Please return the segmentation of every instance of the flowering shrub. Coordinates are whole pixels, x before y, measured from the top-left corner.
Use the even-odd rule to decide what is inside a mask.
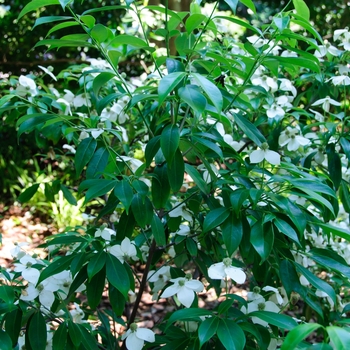
[[[192,2],[190,13],[177,13],[160,6],[139,7],[129,0],[123,5],[94,8],[78,15],[72,11],[68,1],[43,1],[33,0],[21,12],[19,18],[42,6],[60,4],[69,16],[39,19],[37,24],[58,21],[51,33],[70,26],[76,32],[58,39],[45,39],[37,43],[53,49],[65,46],[96,47],[103,59],[90,59],[86,65],[74,67],[55,76],[50,69],[47,73],[55,80],[73,80],[78,88],[76,92],[37,84],[34,76],[14,77],[7,81],[8,91],[0,100],[0,111],[5,114],[15,108],[21,115],[17,122],[19,139],[24,132],[47,138],[53,133],[66,140],[65,151],[74,163],[79,189],[70,188],[56,179],[50,186],[53,197],[61,192],[70,203],[76,204],[76,196],[83,198],[86,206],[93,202],[96,209],[83,226],[69,227],[65,232],[49,237],[43,246],[45,254],[39,258],[18,245],[13,251],[14,269],[3,270],[0,290],[2,327],[0,339],[8,348],[24,344],[26,349],[113,349],[124,347],[134,350],[147,348],[288,349],[304,348],[347,349],[350,343],[346,314],[350,273],[349,260],[349,168],[350,150],[347,95],[348,45],[350,34],[347,29],[334,32],[334,45],[324,42],[309,22],[309,11],[303,0],[293,0],[294,8],[275,15],[271,24],[262,31],[235,17],[217,14],[214,6],[210,14],[204,14],[197,2]],[[154,32],[147,31],[147,22],[141,22],[136,32],[121,34],[97,22],[98,12],[122,8],[136,20],[143,11],[155,12],[160,22]],[[142,325],[141,298],[150,290],[154,301],[168,301],[167,316],[150,330]],[[117,65],[137,50],[154,61],[149,74],[131,80],[119,73]],[[241,42],[225,32],[224,22],[234,23],[255,34]],[[165,50],[156,50],[147,33],[163,38]],[[39,183],[22,192],[21,199],[26,201],[37,191]],[[212,291],[219,298],[213,307],[205,304],[206,293]],[[318,330],[317,347],[303,339]],[[170,39],[174,39],[177,55],[170,55]],[[241,0],[252,12],[256,9],[250,0]],[[101,306],[101,300],[108,295],[110,307]],[[227,1],[234,13],[237,1]]]

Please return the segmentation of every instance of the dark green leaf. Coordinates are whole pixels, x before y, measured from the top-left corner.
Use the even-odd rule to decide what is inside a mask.
[[[38,350],[46,350],[47,333],[45,320],[43,316],[40,311],[36,311],[31,317],[28,322],[27,327],[27,331],[30,345],[33,349]]]
[[[261,257],[261,263],[268,258],[273,247],[274,239],[274,233],[270,222],[265,224],[262,223],[262,220],[258,220],[252,227],[251,232],[250,241],[254,248]]]
[[[167,322],[167,324],[166,328],[168,328],[173,323],[177,321],[191,321],[189,320],[197,321],[199,320],[201,316],[212,316],[213,312],[209,310],[202,309],[196,308],[187,308],[189,309],[184,309],[178,310],[172,313]]]
[[[114,189],[114,193],[115,195],[120,201],[124,206],[127,214],[133,198],[133,190],[131,186],[128,181],[128,180],[125,179],[120,181],[115,185]]]
[[[176,192],[180,190],[183,184],[184,178],[185,165],[184,162],[182,154],[180,150],[181,149],[177,149],[175,153],[173,161],[171,165],[172,166],[167,165],[167,174],[169,183],[173,192]]]
[[[239,246],[241,242],[243,235],[243,227],[241,219],[236,217],[231,211],[229,215],[221,225],[223,241],[227,250],[229,256],[231,256]]]
[[[278,229],[281,233],[285,235],[291,239],[300,246],[300,244],[298,236],[296,232],[292,226],[287,222],[277,217],[273,220],[274,224]]]
[[[200,347],[204,345],[203,344],[209,340],[216,334],[219,323],[219,319],[216,317],[212,317],[205,319],[200,325],[198,331],[198,335],[200,343]]]
[[[86,177],[87,179],[98,178],[102,176],[102,173],[106,167],[108,163],[109,153],[107,148],[103,147],[102,147],[98,149],[97,149],[96,153],[93,156],[90,161],[86,171]]]
[[[178,93],[182,101],[186,102],[193,110],[199,113],[201,113],[205,110],[207,103],[207,101],[205,97],[200,91],[198,87],[199,86],[191,85],[186,85],[185,87],[181,87],[178,91]]]
[[[76,324],[70,320],[68,322],[68,333],[71,340],[75,347],[77,347],[81,344],[82,340],[82,336],[79,328],[77,324]]]
[[[340,185],[342,178],[342,166],[340,158],[338,153],[336,153],[335,147],[335,143],[329,143],[326,148],[326,152],[328,157],[328,169],[330,177],[333,182],[336,189],[338,189]]]
[[[70,204],[75,206],[77,205],[77,201],[70,191],[65,185],[61,184],[60,187],[65,198],[68,202]]]
[[[12,345],[12,341],[10,337],[4,330],[0,329],[0,349],[3,350],[11,350],[13,349]]]
[[[234,115],[234,119],[237,124],[242,131],[256,144],[259,146],[263,143],[266,142],[266,139],[256,127],[256,126],[249,121],[246,117],[242,115],[242,117],[239,113],[235,113]]]
[[[136,194],[135,194],[132,200],[131,207],[133,214],[138,225],[143,228],[151,223],[153,216],[153,209],[152,204],[148,197],[144,197],[138,193]]]
[[[344,152],[350,162],[350,141],[343,136],[343,137],[340,138],[340,143]]]
[[[117,316],[121,316],[123,313],[125,309],[125,306],[126,300],[122,293],[112,285],[110,285],[108,289],[109,297],[110,302],[113,310]]]
[[[55,332],[53,338],[53,349],[56,350],[64,350],[66,349],[67,337],[68,331],[67,324],[64,322],[60,324],[58,328]]]
[[[281,261],[279,270],[282,283],[286,291],[288,297],[290,298],[291,294],[293,291],[302,294],[302,287],[300,283],[298,275],[294,266],[291,262],[286,259]]]
[[[179,144],[180,139],[180,135],[179,128],[175,125],[170,125],[166,126],[162,132],[160,139],[160,146],[164,156],[167,161],[169,167],[170,166],[171,166],[176,150],[177,151]]]
[[[104,251],[100,251],[100,252],[94,254],[87,266],[87,271],[89,279],[90,279],[97,273],[105,266],[106,258],[106,254]]]
[[[298,324],[297,323],[292,317],[282,314],[278,314],[273,312],[265,311],[256,311],[249,314],[249,316],[253,317],[253,316],[257,317],[266,322],[270,324],[285,330],[291,330],[295,328]]]
[[[103,292],[105,287],[106,271],[103,264],[102,269],[101,269],[91,277],[89,277],[90,279],[91,280],[86,283],[86,288],[89,307],[94,310],[98,306],[101,301]],[[89,270],[89,264],[88,266],[88,272]]]
[[[21,308],[17,308],[12,311],[7,313],[3,318],[4,323],[5,327],[4,326],[6,332],[10,337],[12,341],[12,346],[16,345],[21,331],[22,321],[22,316],[23,314]],[[0,344],[2,344],[1,340],[0,339]]]
[[[130,210],[128,214],[125,210],[121,216],[119,222],[117,226],[117,239],[121,240],[126,237],[131,237],[133,233],[136,223],[133,213]]]
[[[203,227],[203,233],[208,232],[220,225],[227,219],[230,214],[230,210],[224,207],[221,207],[216,209],[209,211],[204,220]]]
[[[92,199],[106,194],[112,190],[116,185],[118,183],[117,180],[99,179],[98,178],[97,183],[97,184],[93,186],[88,189],[85,195],[85,199],[84,203],[86,203]]]
[[[146,167],[148,167],[151,163],[152,162],[154,157],[157,153],[160,147],[160,136],[156,136],[150,140],[147,144],[145,150]]]
[[[15,296],[14,293],[14,288],[10,286],[4,285],[0,285],[0,299],[7,303],[13,303],[14,301]]]
[[[18,198],[18,201],[23,202],[21,203],[27,202],[34,196],[37,191],[40,184],[35,184],[28,188],[23,192],[21,194]]]
[[[168,73],[169,74],[176,72],[185,72],[185,67],[181,61],[171,58],[167,58],[166,61],[166,65]]]
[[[95,77],[93,83],[93,90],[94,94],[97,99],[99,98],[99,94],[100,90],[107,82],[115,77],[115,73],[111,72],[102,72]]]
[[[33,29],[37,26],[47,23],[51,23],[57,21],[62,21],[66,20],[73,19],[73,17],[65,16],[46,16],[38,18],[37,18],[34,25],[32,29]]]
[[[70,265],[72,261],[75,257],[76,255],[74,254],[73,254],[65,256],[61,256],[55,260],[42,271],[39,278],[38,283],[39,283],[49,277],[65,270],[69,270],[70,269]]]
[[[162,104],[170,94],[181,82],[184,78],[185,78],[186,74],[185,72],[179,72],[177,71],[169,74],[163,77],[160,81],[158,88],[159,101],[159,105],[163,105]]]
[[[123,264],[117,258],[110,254],[108,254],[106,261],[106,271],[108,280],[115,288],[119,290],[126,299],[128,298],[128,293],[130,289],[130,283],[129,276]]]
[[[166,244],[166,239],[164,227],[161,221],[157,215],[153,215],[153,218],[151,224],[151,231],[157,244],[157,246],[165,246]]]
[[[152,199],[154,207],[157,209],[165,208],[170,195],[170,187],[168,177],[167,164],[163,164],[163,165],[155,167],[154,171],[154,175],[156,175],[152,177]]]
[[[205,182],[199,173],[197,169],[190,165],[186,163],[185,166],[185,170],[191,177],[194,181],[194,182],[203,193],[208,194],[209,192],[207,184]]]
[[[93,155],[95,151],[97,146],[97,142],[93,137],[89,137],[82,140],[80,144],[78,145],[75,156],[75,161],[76,173],[78,177],[81,173],[85,165],[89,162]]]
[[[246,339],[244,333],[240,327],[234,321],[227,319],[220,319],[219,324],[217,330],[217,335],[220,341],[223,345],[226,350],[243,350],[245,346]]]

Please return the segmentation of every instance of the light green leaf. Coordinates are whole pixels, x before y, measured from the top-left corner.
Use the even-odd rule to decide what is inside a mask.
[[[319,328],[323,328],[322,325],[315,323],[306,323],[297,326],[288,333],[282,345],[281,350],[285,350],[296,349],[299,343],[310,334]]]
[[[97,146],[97,142],[93,137],[89,137],[82,140],[80,144],[78,146],[76,151],[75,158],[76,175],[79,176],[81,173],[86,164],[89,162],[93,155]]]
[[[221,207],[210,211],[209,212],[206,216],[203,223],[203,233],[208,232],[220,225],[227,219],[230,214],[229,208]]]
[[[40,41],[33,47],[45,46],[49,46],[49,50],[56,48],[67,47],[92,47],[94,46],[90,43],[84,40],[73,40],[53,39],[45,39]],[[81,38],[84,39],[84,37]]]
[[[48,32],[46,36],[46,37],[53,33],[53,32],[57,31],[61,29],[67,28],[73,26],[79,26],[79,23],[74,21],[69,21],[67,22],[61,23],[51,28]]]
[[[178,126],[172,124],[165,127],[162,132],[160,140],[160,146],[164,156],[167,161],[168,165],[171,166],[175,153],[178,148],[180,139],[180,132]]]
[[[151,231],[157,244],[157,246],[165,246],[166,244],[166,239],[164,227],[161,221],[157,215],[153,215],[153,218],[151,224]]]
[[[311,20],[310,19],[310,11],[304,0],[293,0],[293,4],[296,10],[297,14],[304,18],[307,21]]]
[[[245,346],[246,338],[244,333],[240,327],[234,321],[227,319],[220,319],[219,324],[217,330],[217,335],[220,341],[223,345],[226,350],[243,350]]]
[[[252,13],[256,13],[256,9],[254,4],[252,0],[239,0],[240,2],[246,6],[251,10],[254,12]]]
[[[36,11],[36,10],[46,6],[53,5],[58,5],[60,1],[56,0],[33,0],[27,4],[21,11],[17,19],[18,20],[28,13],[32,11]]]
[[[248,29],[257,34],[262,35],[262,34],[261,30],[249,24],[249,23],[237,18],[225,16],[216,16],[212,18],[214,19],[218,18],[226,20],[239,25]],[[237,0],[233,0],[234,2]]]
[[[192,73],[193,78],[194,78],[201,88],[203,89],[207,96],[212,102],[216,108],[219,113],[221,112],[223,105],[223,97],[221,92],[217,86],[209,80],[203,76],[197,73]]]
[[[238,6],[238,0],[224,0],[226,3],[231,9],[234,15],[236,14],[237,4]]]
[[[60,3],[63,9],[64,11],[65,9],[65,7],[69,4],[73,2],[75,0],[59,0]]]
[[[38,350],[45,350],[46,348],[47,335],[46,324],[45,320],[43,316],[40,311],[36,311],[29,320],[27,326],[27,332],[29,340],[30,345],[33,349]]]
[[[350,327],[342,328],[334,326],[327,326],[326,329],[330,338],[330,339],[334,346],[334,349],[341,350],[346,350],[350,349],[350,331],[349,333]]]
[[[202,22],[204,22],[208,19],[207,18],[205,15],[196,13],[189,16],[186,21],[185,26],[188,33],[189,35],[194,29],[198,29]]]
[[[184,78],[185,78],[186,74],[185,72],[174,72],[165,76],[161,79],[158,88],[159,100],[159,105],[163,105],[162,104],[173,90],[179,85]]]
[[[124,35],[119,35],[117,36],[110,42],[109,47],[117,47],[121,45],[129,45],[136,48],[142,48],[153,51],[155,49],[148,47],[147,43],[143,40],[135,36],[123,34]]]
[[[46,16],[38,18],[37,18],[34,25],[32,29],[33,29],[37,26],[44,24],[53,22],[58,21],[62,21],[66,20],[73,19],[73,17],[67,16]]]

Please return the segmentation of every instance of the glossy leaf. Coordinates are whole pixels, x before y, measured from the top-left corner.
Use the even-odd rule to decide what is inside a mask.
[[[134,193],[132,188],[128,181],[128,180],[125,179],[118,182],[117,183],[114,188],[114,193],[115,195],[120,201],[124,206],[127,213],[131,204],[133,196]]]
[[[304,0],[293,0],[293,4],[296,10],[297,14],[304,18],[307,21],[311,20],[310,19],[310,11]]]
[[[236,217],[233,213],[229,213],[229,215],[221,225],[223,241],[227,250],[229,256],[231,256],[239,246],[241,242],[243,235],[243,227],[241,219]]]
[[[342,178],[342,166],[340,158],[338,153],[336,152],[334,143],[331,143],[326,146],[326,151],[328,159],[328,169],[330,177],[333,182],[336,189],[338,189],[340,185]]]
[[[256,126],[249,121],[246,117],[242,115],[242,117],[239,113],[235,113],[237,114],[234,114],[234,119],[237,124],[242,131],[256,144],[259,146],[263,143],[266,142],[266,139],[256,127]]]
[[[298,324],[297,323],[292,317],[282,314],[278,314],[273,312],[267,311],[256,311],[248,314],[252,317],[254,316],[257,317],[266,322],[270,324],[285,330],[291,330],[295,328]]]
[[[91,277],[89,277],[90,279],[91,280],[86,282],[86,288],[89,307],[94,310],[98,306],[101,301],[103,292],[105,287],[106,270],[103,265],[101,269]],[[88,272],[89,270],[89,264],[88,266]]]
[[[100,252],[94,254],[92,258],[90,260],[87,266],[87,271],[89,279],[90,279],[101,270],[105,266],[106,260],[106,254],[104,251],[100,251]]]
[[[0,349],[3,350],[11,350],[13,349],[12,345],[12,341],[10,337],[4,330],[0,329]]]
[[[217,335],[220,341],[226,350],[243,350],[245,347],[246,338],[241,328],[234,321],[227,319],[220,319],[219,324],[217,330]]]
[[[194,181],[195,183],[198,187],[203,193],[207,194],[209,193],[207,184],[205,182],[199,173],[197,169],[190,165],[186,163],[185,166],[185,170],[191,177]]]
[[[168,73],[169,74],[176,72],[185,72],[185,68],[184,64],[180,61],[172,58],[167,58],[166,61],[166,65]]]
[[[66,20],[73,19],[73,17],[67,16],[43,16],[45,17],[40,17],[36,19],[34,26],[31,28],[33,29],[37,26],[48,23],[51,23],[57,21],[62,21]]]
[[[38,350],[45,350],[46,348],[47,334],[46,327],[46,323],[44,318],[40,311],[36,311],[31,317],[28,322],[27,327],[27,332],[29,340],[30,345],[33,349]]]
[[[330,340],[334,346],[335,349],[349,349],[350,347],[350,332],[346,329],[340,327],[334,326],[329,326],[325,328],[329,336]]]
[[[111,285],[110,285],[108,289],[109,301],[110,299],[111,306],[113,310],[117,316],[121,316],[123,313],[125,309],[126,300],[123,294],[117,289]]]
[[[212,230],[216,227],[220,225],[227,219],[230,214],[230,210],[224,207],[219,207],[221,208],[214,209],[209,211],[206,216],[204,220],[203,227],[203,231],[204,233],[208,232]]]
[[[90,200],[95,198],[106,194],[112,190],[116,185],[117,184],[117,180],[99,179],[98,178],[97,183],[97,184],[93,186],[88,189],[85,195],[85,203],[89,202]]]
[[[25,115],[18,120],[16,124],[19,128],[17,132],[17,137],[19,141],[21,135],[25,132],[28,133],[32,131],[41,125],[42,126],[48,121],[53,119],[57,116],[55,115],[50,115],[37,113],[33,114]]]
[[[226,3],[231,9],[234,14],[236,14],[237,4],[238,6],[238,0],[224,0],[225,3],[226,1]]]
[[[171,166],[167,165],[167,173],[168,179],[171,189],[175,192],[179,191],[183,185],[184,177],[185,166],[182,154],[179,148],[175,151],[174,157]]]
[[[273,222],[280,232],[288,237],[300,246],[300,242],[297,234],[293,227],[286,221],[280,218],[276,217]]]
[[[322,325],[315,323],[307,323],[299,325],[298,326],[290,331],[284,341],[282,345],[281,350],[283,350],[296,349],[300,342],[317,329],[322,328]]]
[[[68,331],[67,324],[64,322],[60,324],[58,328],[55,332],[53,336],[53,342],[52,340],[54,350],[65,350],[66,348],[67,339]]]
[[[102,87],[109,81],[115,77],[115,73],[111,72],[102,72],[97,75],[93,81],[93,92],[97,99],[99,98],[99,94]]]
[[[155,208],[158,209],[165,208],[170,195],[170,187],[169,183],[168,178],[167,164],[163,164],[163,165],[155,167],[154,171],[154,175],[156,175],[152,177],[152,201]]]
[[[215,317],[209,317],[211,318],[206,318],[200,325],[198,329],[198,335],[200,343],[200,347],[204,345],[203,344],[209,340],[216,334],[219,323],[219,318]]]
[[[148,167],[151,163],[152,162],[154,157],[157,153],[160,147],[160,136],[156,136],[149,141],[146,146],[145,151],[146,167]]]
[[[12,341],[12,346],[16,345],[21,331],[23,311],[19,308],[16,308],[16,309],[10,312],[6,313],[6,314],[3,318],[4,324],[4,328],[7,334],[8,334]],[[2,344],[1,339],[0,337],[0,344]],[[1,286],[0,289],[2,288]]]
[[[60,185],[60,189],[61,189],[65,199],[67,200],[69,204],[76,206],[77,205],[77,201],[73,195],[70,191],[65,185],[61,184]]]
[[[263,224],[261,219],[252,226],[250,238],[251,243],[261,258],[261,263],[268,258],[273,247],[274,239],[274,233],[272,227],[270,223]]]
[[[157,215],[154,215],[151,224],[151,231],[155,240],[157,244],[157,246],[165,246],[166,244],[166,239],[164,227],[161,221]]]
[[[70,265],[72,261],[75,257],[75,254],[65,256],[61,256],[55,260],[42,271],[39,278],[38,283],[53,275],[63,271],[65,270],[69,270],[70,269]]]
[[[53,5],[57,5],[59,4],[59,0],[32,0],[22,9],[17,19],[18,20],[28,13],[32,11],[35,11],[45,6]]]
[[[136,221],[138,225],[142,228],[143,228],[151,223],[153,216],[153,209],[152,204],[148,197],[144,197],[138,193],[134,195],[134,196],[131,203],[131,208]]]
[[[75,156],[75,161],[76,173],[78,177],[81,173],[83,169],[91,159],[95,151],[97,146],[97,142],[93,137],[89,137],[82,140],[80,144],[78,145]]]
[[[15,297],[14,290],[11,286],[5,285],[1,285],[0,288],[0,299],[7,303],[13,303]]]
[[[109,155],[108,149],[104,147],[102,147],[98,149],[97,150],[91,159],[87,167],[86,172],[86,177],[87,179],[98,178],[102,176],[102,174],[108,163]]]
[[[185,78],[186,74],[185,72],[180,72],[176,71],[178,72],[173,72],[163,77],[160,81],[158,88],[159,101],[159,105],[163,105],[162,104],[170,94],[181,82],[184,78]]]
[[[185,87],[181,87],[178,91],[178,93],[182,101],[186,102],[193,110],[199,113],[201,113],[205,110],[207,103],[207,101],[205,97],[200,91],[198,87],[193,85],[186,85]]]
[[[28,201],[34,196],[38,189],[40,184],[35,184],[28,188],[23,192],[21,194],[18,198],[18,202],[19,201],[23,203]]]
[[[167,161],[169,167],[171,165],[174,157],[179,145],[180,137],[180,133],[179,128],[175,125],[167,125],[162,132],[160,140],[160,146],[164,156]]]
[[[281,261],[279,270],[282,283],[287,293],[287,295],[290,299],[291,294],[293,291],[302,294],[302,287],[300,283],[298,274],[297,273],[294,265],[288,260],[286,259]]]
[[[108,281],[117,289],[118,289],[125,298],[128,298],[128,293],[130,289],[130,285],[129,276],[123,264],[117,258],[110,254],[108,254],[106,261],[106,272]]]
[[[80,330],[78,324],[74,323],[73,321],[69,320],[68,323],[68,331],[69,337],[74,345],[75,347],[79,347],[82,341],[82,338]]]
[[[194,321],[198,321],[201,316],[212,316],[213,312],[209,310],[202,309],[196,308],[192,308],[188,309],[181,309],[176,311],[172,313],[167,322],[166,330],[173,323],[177,321],[188,321],[192,320]]]

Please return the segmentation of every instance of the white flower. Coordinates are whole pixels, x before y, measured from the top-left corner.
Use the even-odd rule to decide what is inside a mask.
[[[257,299],[256,299],[247,304],[247,308],[244,306],[242,306],[241,311],[244,313],[248,314],[257,311],[268,311],[276,313],[279,313],[280,311],[279,307],[273,302],[271,301],[267,301],[262,297]],[[259,324],[265,327],[267,327],[268,323],[255,316],[252,317],[252,322],[256,324]]]
[[[53,68],[52,67],[46,68],[40,65],[37,66],[41,69],[53,79],[56,81],[57,81],[57,79],[53,73],[52,72]]]
[[[24,96],[28,93],[33,96],[35,96],[37,93],[37,88],[36,84],[34,80],[25,76],[21,75],[18,81],[20,85],[19,86],[17,89],[17,93],[18,92],[20,96]]]
[[[187,221],[190,222],[194,221],[193,220],[191,213],[187,210],[186,209],[185,203],[180,204],[179,202],[176,202],[174,205],[173,209],[168,212],[169,217],[181,217]]]
[[[134,323],[130,325],[130,329],[122,336],[122,340],[126,339],[125,344],[127,349],[130,350],[141,350],[144,345],[144,341],[151,342],[151,343],[155,341],[155,336],[154,332],[148,329],[144,328],[138,328],[136,324]]]
[[[69,101],[68,101],[63,98],[58,98],[56,102],[64,104],[65,108],[64,109],[64,114],[67,115],[72,115],[72,114]]]
[[[265,108],[266,108],[266,114],[269,118],[282,117],[285,115],[285,112],[283,108],[275,103],[274,102],[271,106],[267,105],[262,106]]]
[[[312,109],[309,110],[315,115],[315,119],[320,122],[322,122],[320,123],[324,122],[324,116],[320,113]]]
[[[333,37],[334,41],[338,40],[338,39],[342,40],[347,38],[346,37],[350,35],[348,28],[344,28],[346,29],[339,29],[334,31]]]
[[[263,38],[258,37],[257,35],[252,35],[254,36],[247,37],[247,39],[255,48],[259,48],[263,46],[268,43],[268,40]]]
[[[182,236],[187,236],[190,232],[190,227],[187,225],[185,225],[181,224],[178,231],[177,230],[175,234]]]
[[[298,57],[298,54],[296,52],[288,50],[284,50],[281,54],[281,57]]]
[[[216,178],[212,179],[212,175],[204,164],[200,164],[197,168],[198,169],[202,171],[203,171],[203,178],[205,182],[209,184],[210,183]],[[219,173],[217,168],[212,164],[210,164],[210,168],[213,174],[214,173],[216,175]]]
[[[250,154],[250,159],[251,163],[259,163],[265,159],[266,160],[270,163],[274,165],[279,165],[280,163],[280,156],[277,152],[269,150],[268,148],[268,144],[264,142],[261,146],[261,149],[255,150]]]
[[[320,45],[318,46],[318,50],[315,51],[314,56],[318,58],[322,58],[323,57],[328,53],[332,55],[333,56],[338,56],[342,51],[337,49],[336,47],[331,45],[332,44],[327,43],[326,45]]]
[[[95,237],[101,237],[107,241],[111,241],[112,236],[115,236],[116,234],[116,232],[114,230],[107,228],[102,227],[102,228],[97,229],[95,233]]]
[[[297,91],[295,87],[294,87],[292,82],[288,79],[284,78],[280,78],[278,79],[281,83],[280,86],[280,90],[285,91],[289,91],[293,94],[294,98],[297,94]]]
[[[83,141],[82,140],[89,137],[89,133],[88,132],[84,130],[84,131],[81,132],[79,137],[79,141]]]
[[[121,245],[116,245],[112,246],[109,250],[110,254],[115,255],[113,256],[117,257],[123,264],[126,259],[130,258],[135,261],[138,260],[136,247],[135,246],[130,240],[127,236],[121,243]]]
[[[84,323],[87,321],[83,319],[85,315],[83,311],[76,302],[75,304],[74,302],[75,308],[76,309],[71,310],[70,313],[72,317],[72,321],[75,323]]]
[[[116,160],[119,162],[123,161],[125,162],[129,162],[130,164],[131,170],[134,172],[136,172],[138,168],[144,164],[141,160],[134,158],[126,156],[118,156]]]
[[[202,282],[195,280],[191,280],[191,275],[177,278],[169,280],[174,283],[166,288],[163,292],[160,297],[163,298],[167,298],[176,295],[179,302],[185,306],[189,308],[192,304],[194,300],[195,296],[195,292],[201,292],[204,288]]]
[[[332,99],[328,96],[326,98],[320,99],[316,101],[311,105],[314,106],[322,105],[323,110],[327,112],[329,112],[330,106],[331,105],[337,106],[341,106],[341,103]]]
[[[161,268],[156,271],[153,270],[149,271],[148,276],[148,281],[152,283],[154,283],[154,288],[153,286],[152,291],[155,293],[161,290],[171,278],[170,271],[170,266],[162,266]]]
[[[246,279],[246,275],[241,268],[237,268],[233,266],[232,265],[232,259],[228,258],[225,258],[222,262],[211,265],[208,270],[208,274],[211,279],[231,279],[240,284],[244,283]]]
[[[266,75],[260,76],[253,75],[251,79],[253,85],[259,86],[263,87],[266,91],[270,91],[273,92],[277,91],[278,87],[277,80],[276,78],[272,78]]]
[[[64,149],[68,149],[67,150],[74,154],[76,153],[75,147],[67,144],[65,144],[61,147]]]
[[[261,289],[266,292],[272,291],[274,294],[270,296],[269,300],[280,305],[285,305],[289,303],[285,289],[283,287],[279,288],[275,288],[270,286],[266,286]]]
[[[64,100],[71,104],[73,104],[74,96],[74,95],[70,90],[66,89],[64,89],[64,93],[65,91],[66,93],[63,97]]]
[[[38,264],[38,261],[30,256],[31,255],[24,255],[24,256],[20,258],[19,263],[15,263],[14,266],[15,266],[14,271],[17,272],[21,272],[23,278],[34,285],[37,283],[40,275],[40,273],[38,269],[32,267],[32,265],[37,264]]]
[[[104,130],[100,128],[96,129],[88,129],[88,131],[90,131],[93,138],[96,139],[104,132]]]
[[[332,310],[334,307],[334,302],[330,296],[326,293],[318,289],[317,289],[315,294],[317,294],[315,295],[322,298],[326,298],[331,307]]]
[[[91,105],[90,96],[84,93],[78,95],[73,98],[73,104],[75,108],[76,108],[84,106],[91,107]]]
[[[129,118],[127,114],[123,112],[124,106],[119,103],[114,103],[112,107],[107,107],[102,111],[100,120],[103,122],[104,121],[108,120],[112,122],[114,122],[118,121],[119,124],[122,124]],[[119,102],[123,103],[123,99]]]
[[[92,68],[99,69],[103,70],[107,68],[110,69],[112,68],[110,64],[107,61],[100,58],[97,59],[93,58],[89,58],[85,60],[89,62],[90,62]]]
[[[22,247],[27,246],[30,244],[26,242],[22,242],[20,243],[15,243],[15,247],[10,250],[10,254],[11,254],[13,258],[20,259],[24,256],[26,255],[26,253],[23,249],[22,251]]]
[[[299,130],[298,129],[294,129],[290,127],[287,127],[286,130],[281,133],[278,141],[280,146],[284,146],[287,145],[287,149],[290,151],[294,151],[298,149],[300,146],[304,146],[310,144],[310,140],[302,136],[298,135],[299,134]]]
[[[326,81],[331,81],[335,86],[340,85],[350,85],[350,79],[348,75],[342,75],[338,76],[335,76]]]

